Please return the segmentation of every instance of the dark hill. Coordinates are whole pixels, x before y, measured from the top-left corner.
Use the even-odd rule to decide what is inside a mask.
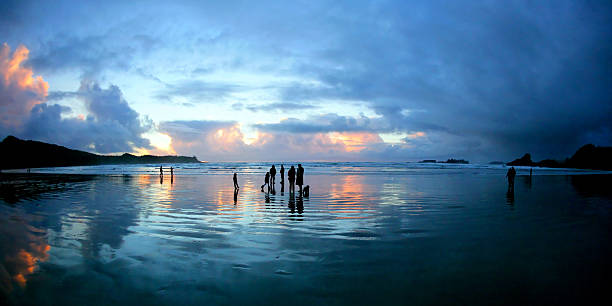
[[[560,161],[550,159],[546,159],[539,162],[533,162],[529,153],[525,154],[524,156],[509,163],[510,166],[532,166],[556,168],[574,168],[581,169],[604,170],[612,170],[612,147],[594,146],[596,145],[588,144],[577,150],[575,154],[570,158]]]
[[[70,149],[62,146],[36,141],[19,139],[13,136],[7,136],[0,144],[0,169],[13,169],[47,167],[82,166],[93,165],[116,164],[139,164],[180,163],[198,163],[197,157],[175,156],[154,156],[150,155],[138,156],[126,153],[120,156],[99,155],[82,151]]]

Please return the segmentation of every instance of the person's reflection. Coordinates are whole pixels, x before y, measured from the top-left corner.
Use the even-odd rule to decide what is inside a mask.
[[[508,205],[514,205],[515,198],[514,195],[514,187],[512,186],[513,187],[509,187],[506,194],[506,201]]]
[[[173,184],[173,180],[174,176],[172,174],[170,178],[170,183]]]
[[[270,203],[270,197],[268,193],[265,193],[265,203]]]
[[[281,191],[280,189],[281,196],[284,195],[284,183],[285,182],[281,181]]]
[[[531,191],[532,183],[532,176],[530,175],[528,176],[524,176],[524,181],[525,185],[529,191],[530,189]]]
[[[237,205],[238,191],[238,189],[234,189],[234,198],[233,196],[234,201],[234,205]]]
[[[289,195],[289,199],[288,206],[290,209],[290,211],[292,214],[295,213],[295,194],[290,192]]]
[[[277,194],[276,193],[275,186],[274,183],[272,186],[271,184],[271,189],[270,193],[273,195]]]
[[[297,210],[298,214],[302,214],[304,209],[303,200],[303,198],[300,194],[297,198]]]
[[[160,184],[163,184],[163,175],[160,175]]]

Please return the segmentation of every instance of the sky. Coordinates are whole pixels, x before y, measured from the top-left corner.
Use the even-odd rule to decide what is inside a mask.
[[[125,153],[197,156],[202,161],[414,161],[425,159],[465,158],[473,162],[508,161],[529,152],[535,160],[568,157],[583,144],[612,145],[612,1],[139,1],[0,1],[0,137],[11,135],[103,154]]]

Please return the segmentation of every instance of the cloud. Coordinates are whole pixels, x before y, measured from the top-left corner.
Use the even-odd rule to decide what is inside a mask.
[[[173,121],[169,122],[161,122],[158,127],[159,131],[171,137],[171,146],[173,150],[185,155],[195,155],[201,160],[240,160],[240,156],[245,152],[246,145],[243,140],[243,135],[237,122],[229,121]]]
[[[263,112],[278,111],[283,112],[287,111],[304,110],[309,110],[319,108],[318,106],[304,103],[279,102],[276,103],[271,103],[260,105],[249,105],[245,108],[251,111],[256,112],[262,111]],[[236,108],[237,107],[239,108],[243,105],[237,105],[235,104],[231,106]]]
[[[331,113],[317,116],[311,116],[307,119],[303,120],[292,118],[284,119],[277,123],[254,124],[253,126],[260,131],[271,132],[282,131],[288,133],[317,133],[340,132],[381,132],[390,130],[388,126],[378,118],[371,118],[364,116],[356,117],[343,116]]]
[[[452,2],[418,1],[349,2],[318,2],[300,3],[299,11],[293,5],[265,1],[236,3],[182,2],[143,6],[132,2],[111,2],[101,8],[82,2],[38,4],[8,2],[0,6],[0,29],[9,41],[22,42],[41,52],[29,64],[50,73],[66,69],[118,71],[127,80],[135,75],[151,76],[162,89],[128,86],[135,91],[151,93],[151,98],[182,103],[208,103],[212,111],[232,107],[242,117],[252,117],[251,111],[284,112],[307,104],[321,107],[299,109],[310,116],[320,109],[348,118],[355,115],[354,101],[367,106],[371,123],[331,122],[309,118],[302,120],[292,119],[257,127],[261,133],[273,133],[282,127],[296,133],[295,137],[311,137],[316,133],[391,131],[406,133],[425,132],[432,148],[445,152],[467,153],[492,159],[511,159],[530,150],[534,159],[567,156],[584,142],[611,145],[612,111],[609,63],[612,58],[611,6],[609,1],[518,2],[504,3],[489,1]],[[190,77],[208,78],[208,81],[184,79]],[[267,105],[257,106],[261,101],[276,101]],[[141,70],[131,68],[136,61]],[[162,80],[173,80],[166,86]]]
[[[56,101],[68,98],[75,98],[83,104],[87,113],[75,117],[70,107],[49,103],[47,99],[49,85],[39,76],[35,76],[31,68],[22,66],[28,58],[29,50],[24,46],[20,46],[11,54],[10,46],[3,44],[0,53],[0,133],[5,135],[12,134],[20,137],[60,144],[73,148],[102,153],[131,152],[138,148],[151,148],[148,140],[141,136],[153,127],[151,120],[141,116],[129,106],[120,89],[114,84],[105,89],[99,86],[96,82],[84,80],[76,92],[50,92],[49,101]]]
[[[214,82],[206,82],[199,80],[188,80],[172,84],[168,84],[165,88],[158,90],[155,96],[158,99],[167,101],[171,101],[178,97],[187,99],[190,103],[217,103],[222,101],[228,97],[232,93],[240,90],[242,87],[238,85]]]
[[[71,113],[70,107],[56,105],[40,104],[33,108],[29,118],[27,119],[24,130],[21,135],[28,138],[60,144],[73,148],[101,153],[132,152],[137,148],[151,149],[149,141],[141,136],[153,127],[151,120],[142,117],[130,107],[117,86],[111,85],[106,89],[100,87],[97,83],[90,81],[82,81],[80,88],[68,96],[76,96],[85,106],[88,114],[78,117],[62,116]]]
[[[258,132],[255,138],[247,144],[239,123],[231,121],[175,121],[171,122],[162,122],[159,126],[159,131],[168,135],[172,138],[171,146],[174,151],[189,155],[196,155],[200,160],[217,161],[283,160],[289,161],[294,160],[371,160],[368,155],[360,154],[365,151],[377,152],[383,149],[384,145],[382,140],[378,134],[370,132],[333,132],[292,133],[281,130],[277,131]]]
[[[29,56],[29,50],[23,45],[18,46],[15,51],[11,54],[11,49],[8,44],[4,43],[0,48],[0,124],[3,129],[20,129],[24,117],[27,117],[32,108],[36,105],[44,102],[46,96],[48,91],[48,84],[43,80],[41,76],[34,76],[31,68],[22,66]]]
[[[159,40],[147,34],[125,31],[125,27],[131,25],[124,23],[114,24],[100,33],[80,35],[75,31],[54,33],[52,39],[45,38],[38,43],[36,55],[28,62],[38,71],[45,73],[53,73],[69,71],[80,72],[83,77],[92,78],[100,77],[104,71],[120,71],[124,73],[134,68],[136,74],[140,74],[144,77],[160,81],[149,73],[143,72],[141,68],[134,67],[139,61],[160,45]]]

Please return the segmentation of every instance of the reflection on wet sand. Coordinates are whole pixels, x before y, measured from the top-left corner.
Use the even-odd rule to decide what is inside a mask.
[[[348,175],[339,177],[340,181],[331,184],[330,193],[330,200],[329,204],[332,208],[330,212],[335,215],[337,219],[355,219],[368,218],[367,214],[372,212],[372,207],[367,198],[369,195],[365,192],[363,180],[365,180],[366,176],[358,175]]]
[[[259,177],[245,175],[241,177],[240,190],[236,192],[227,176],[177,176],[172,180],[154,175],[98,176],[84,182],[68,182],[62,192],[36,193],[35,200],[25,197],[14,205],[0,205],[0,283],[2,294],[16,300],[14,304],[85,304],[90,300],[128,304],[244,304],[255,301],[296,299],[296,304],[336,304],[336,297],[354,304],[361,302],[396,304],[408,295],[417,297],[414,304],[434,304],[445,294],[478,303],[472,294],[475,287],[493,303],[517,296],[517,282],[537,291],[568,288],[587,287],[609,274],[603,259],[609,257],[610,195],[591,181],[602,182],[602,178],[570,178],[538,177],[531,191],[525,184],[517,184],[515,193],[521,204],[509,210],[504,203],[514,200],[514,193],[509,194],[505,180],[468,174],[464,176],[430,175],[395,177],[376,175],[312,175],[307,182],[312,188],[310,198],[294,193],[262,193],[258,187]],[[575,281],[557,277],[565,269],[577,277]],[[573,266],[567,266],[575,258],[590,258]],[[516,258],[534,258],[534,265]],[[392,285],[371,279],[389,279]]]
[[[26,175],[20,174],[2,174],[0,177],[0,198],[4,203],[13,204],[17,203],[23,200],[37,200],[41,194],[56,194],[65,192],[75,188],[76,183],[90,181],[96,177],[93,175],[64,175],[30,174]]]
[[[29,278],[36,270],[39,263],[48,260],[51,247],[47,242],[46,238],[45,231],[26,224],[24,220],[18,220],[6,218],[3,215],[0,220],[0,289],[3,295],[9,294],[17,286],[24,288]],[[3,300],[0,295],[0,302]]]
[[[509,205],[514,205],[515,199],[514,187],[509,187],[506,193],[506,203]]]

